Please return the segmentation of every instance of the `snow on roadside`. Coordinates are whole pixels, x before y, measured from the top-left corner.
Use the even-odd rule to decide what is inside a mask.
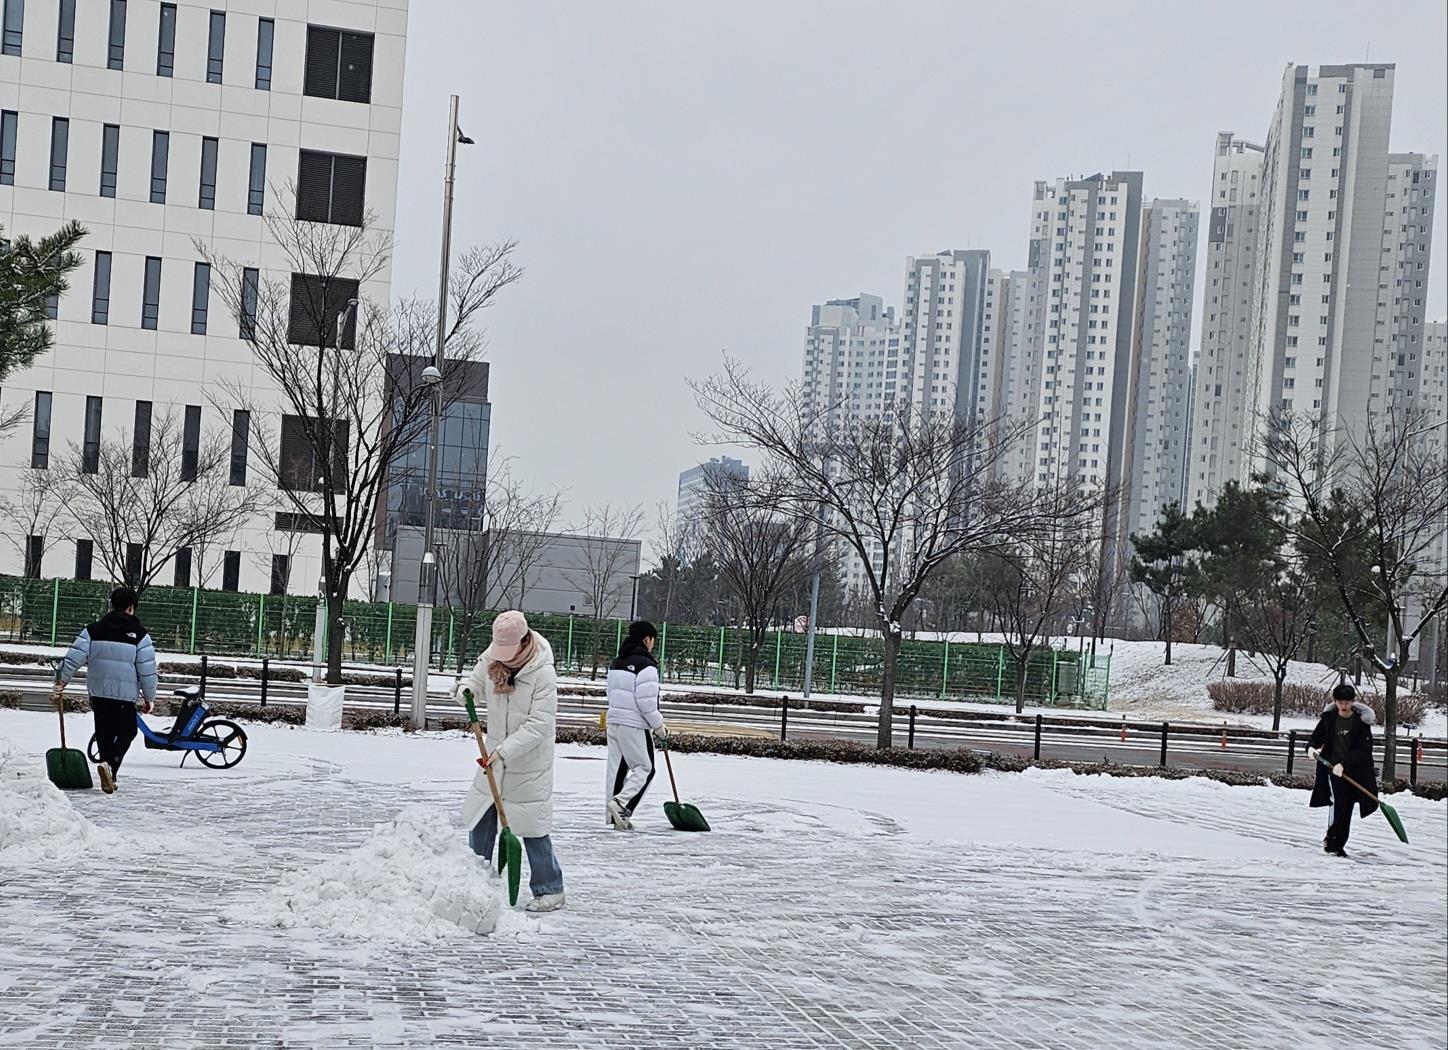
[[[403,810],[392,822],[378,825],[363,845],[308,869],[287,873],[271,896],[261,917],[264,924],[288,929],[302,927],[346,938],[400,942],[433,942],[460,936],[519,931],[524,921],[511,913],[500,923],[503,890],[492,869],[471,851],[462,832],[434,807],[413,806]]]

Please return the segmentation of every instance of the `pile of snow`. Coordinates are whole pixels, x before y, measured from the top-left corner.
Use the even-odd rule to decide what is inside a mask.
[[[75,859],[87,850],[103,845],[102,838],[109,839],[75,809],[70,799],[41,775],[35,775],[33,756],[22,755],[7,741],[0,740],[0,862],[10,865],[60,859]]]
[[[494,870],[469,849],[465,835],[435,807],[416,806],[403,810],[393,822],[379,825],[361,846],[312,868],[288,874],[271,896],[264,919],[267,924],[287,928],[303,927],[351,938],[413,942],[433,942],[465,934],[490,934],[498,927],[503,890]]]

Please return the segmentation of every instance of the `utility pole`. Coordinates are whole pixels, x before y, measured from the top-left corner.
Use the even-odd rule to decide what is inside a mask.
[[[437,332],[434,363],[423,371],[422,379],[431,396],[431,417],[428,435],[427,478],[424,500],[424,548],[420,567],[416,622],[411,721],[416,729],[425,729],[427,693],[430,664],[433,611],[437,598],[437,563],[434,547],[435,506],[442,410],[444,349],[447,327],[451,230],[456,148],[459,142],[472,143],[460,133],[458,122],[459,98],[453,94],[450,98],[446,165],[444,183],[440,271],[437,307]]]

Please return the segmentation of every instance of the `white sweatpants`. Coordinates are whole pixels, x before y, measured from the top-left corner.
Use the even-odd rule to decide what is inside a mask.
[[[652,733],[647,729],[628,727],[616,727],[610,723],[607,728],[607,765],[605,789],[605,801],[617,798],[630,815],[635,811],[654,776],[653,747]]]

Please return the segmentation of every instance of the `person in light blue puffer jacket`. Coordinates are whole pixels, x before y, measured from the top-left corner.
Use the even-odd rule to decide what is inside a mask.
[[[111,597],[111,613],[81,630],[61,664],[52,699],[63,709],[64,689],[82,667],[87,667],[87,690],[94,718],[99,762],[97,771],[104,791],[115,792],[115,775],[137,731],[137,702],[141,700],[143,713],[149,713],[156,696],[158,679],[155,649],[147,630],[135,614],[138,597],[129,587],[116,588]]]

